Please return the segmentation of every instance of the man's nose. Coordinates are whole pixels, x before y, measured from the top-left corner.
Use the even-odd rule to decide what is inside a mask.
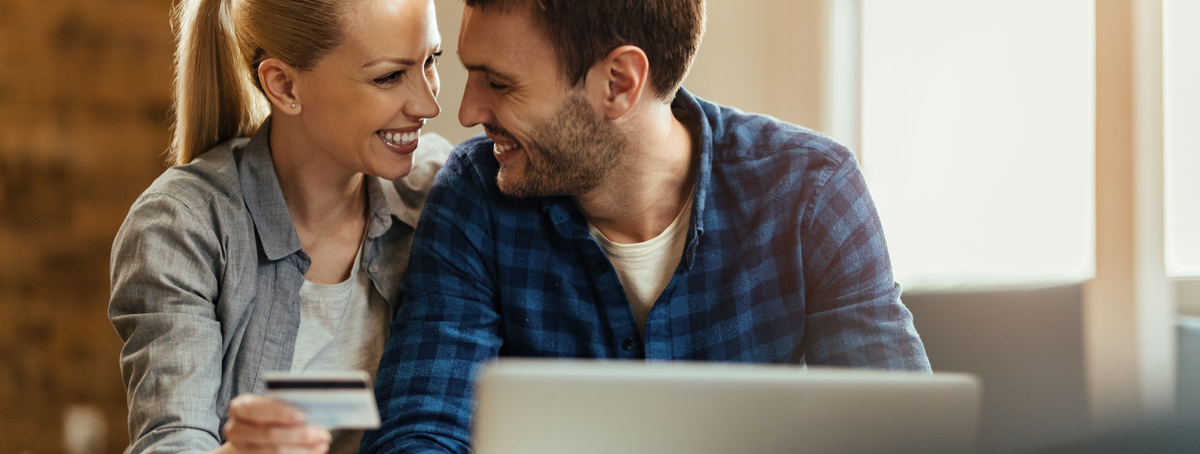
[[[489,94],[485,88],[480,87],[480,82],[474,78],[469,78],[468,83],[465,88],[462,100],[458,114],[460,124],[465,127],[472,127],[476,125],[486,123],[495,124],[496,120],[488,99]]]

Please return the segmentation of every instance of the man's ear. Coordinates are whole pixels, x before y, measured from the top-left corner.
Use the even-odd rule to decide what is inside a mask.
[[[588,89],[594,96],[593,101],[597,101],[597,107],[606,118],[613,120],[621,117],[631,110],[638,102],[648,86],[649,78],[649,62],[643,50],[636,46],[626,45],[612,50],[603,60],[592,67],[587,77]]]
[[[295,80],[297,73],[294,69],[276,58],[269,58],[260,63],[258,70],[259,81],[267,98],[275,106],[276,111],[289,115],[295,115],[300,113],[302,109],[302,104],[297,93]]]

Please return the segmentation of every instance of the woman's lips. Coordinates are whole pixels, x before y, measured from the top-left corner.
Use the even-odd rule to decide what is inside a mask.
[[[415,151],[419,141],[420,127],[394,130],[379,130],[376,134],[387,148],[392,151],[399,154],[409,154]]]

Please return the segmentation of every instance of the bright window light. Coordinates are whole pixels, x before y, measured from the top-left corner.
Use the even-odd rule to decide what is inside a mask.
[[[1094,5],[1092,0],[1018,0],[971,2],[956,0],[862,0],[862,153],[864,170],[883,223],[898,282],[909,288],[984,286],[1084,280],[1094,275],[1094,120],[1095,116]]]
[[[1163,5],[1164,47],[1163,63],[1164,77],[1165,167],[1165,253],[1167,272],[1170,277],[1200,277],[1200,28],[1195,26],[1200,19],[1200,2],[1193,0],[1165,0]]]

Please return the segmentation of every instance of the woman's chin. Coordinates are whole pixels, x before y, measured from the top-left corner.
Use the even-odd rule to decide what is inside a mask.
[[[374,175],[388,180],[397,180],[402,179],[411,173],[412,165],[411,156],[409,156],[410,159],[404,163],[389,163],[389,165],[374,169],[378,172]]]

